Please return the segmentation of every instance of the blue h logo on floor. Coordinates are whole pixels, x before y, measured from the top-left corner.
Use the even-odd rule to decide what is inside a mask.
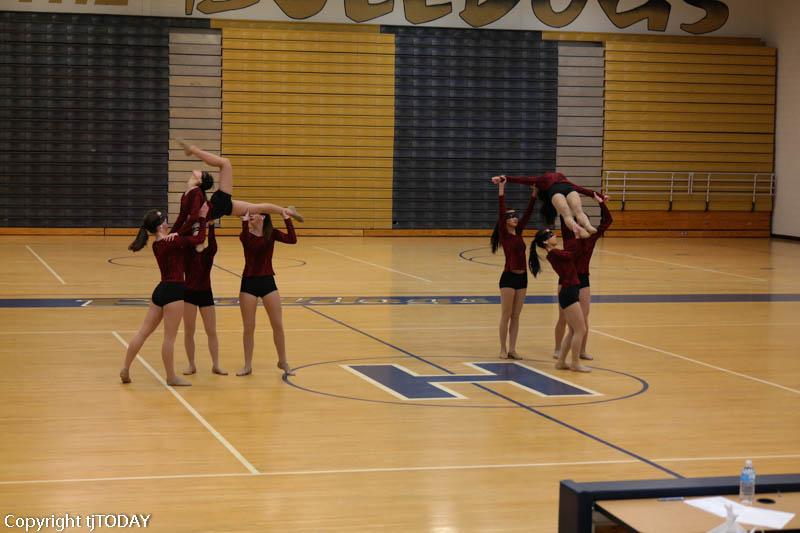
[[[598,393],[517,362],[475,362],[465,364],[480,372],[476,374],[456,374],[420,375],[400,365],[394,364],[354,365],[341,365],[347,370],[398,398],[405,400],[440,400],[465,399],[467,398],[443,385],[449,383],[478,383],[482,384],[501,383],[509,383],[540,397],[563,397],[600,395]]]

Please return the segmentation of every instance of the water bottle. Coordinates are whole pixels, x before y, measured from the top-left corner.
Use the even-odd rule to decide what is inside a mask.
[[[744,504],[750,505],[753,503],[755,491],[755,484],[756,474],[751,460],[746,460],[745,465],[742,470],[740,476],[740,490],[739,495],[740,501]]]

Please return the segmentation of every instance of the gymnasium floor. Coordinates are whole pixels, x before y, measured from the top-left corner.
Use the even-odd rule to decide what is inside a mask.
[[[127,252],[128,237],[0,237],[0,510],[15,517],[102,514],[149,514],[151,531],[506,531],[556,531],[559,480],[597,481],[737,474],[746,458],[753,458],[757,473],[800,473],[800,360],[795,339],[800,323],[800,243],[765,239],[601,239],[593,259],[590,352],[595,355],[592,374],[582,375],[552,369],[555,277],[548,267],[539,279],[529,278],[529,302],[523,310],[519,347],[526,360],[512,370],[571,385],[574,394],[555,396],[504,382],[467,383],[454,375],[487,375],[497,362],[498,281],[503,257],[489,254],[488,238],[330,238],[301,236],[297,246],[276,246],[275,265],[284,308],[289,359],[298,372],[286,382],[280,378],[265,312],[260,311],[253,376],[242,378],[231,375],[241,366],[241,320],[235,303],[243,261],[238,239],[221,236],[213,278],[223,364],[231,376],[212,376],[202,330],[197,335],[199,372],[190,387],[173,391],[161,383],[160,330],[147,342],[132,370],[133,384],[123,387],[117,377],[126,342],[139,327],[158,272],[151,251]],[[450,399],[408,399],[364,374],[376,364],[417,376],[449,376]],[[176,369],[184,366],[184,351],[179,338]]]

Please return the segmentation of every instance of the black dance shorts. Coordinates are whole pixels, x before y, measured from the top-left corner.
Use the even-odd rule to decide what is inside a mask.
[[[201,308],[215,305],[214,304],[214,299],[212,291],[197,291],[186,289],[184,295],[184,300],[185,302]]]
[[[151,300],[156,306],[163,307],[170,303],[177,301],[182,301],[184,298],[185,286],[183,282],[160,282],[154,290],[151,296]]]
[[[217,219],[223,216],[231,215],[233,207],[231,194],[218,190],[211,196],[210,202],[211,206],[207,218],[209,220]]]
[[[561,194],[566,197],[567,195],[575,190],[574,186],[568,183],[560,182],[552,185],[547,191],[548,198],[552,201],[552,197],[556,194]]]
[[[559,290],[558,297],[559,304],[560,308],[565,309],[571,305],[575,303],[579,302],[579,285],[571,285],[573,286],[563,287]]]
[[[253,277],[245,277],[241,279],[240,292],[250,294],[259,297],[263,297],[278,289],[273,276],[255,276]]]
[[[499,283],[499,288],[511,288],[517,290],[527,288],[528,284],[527,273],[516,273],[509,271],[504,271],[501,276]]]
[[[590,287],[590,283],[589,274],[587,273],[585,274],[578,274],[579,282],[580,280],[579,288],[581,289]]]

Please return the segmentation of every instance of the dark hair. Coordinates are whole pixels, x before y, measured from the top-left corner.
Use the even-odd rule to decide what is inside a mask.
[[[540,260],[536,251],[536,247],[545,248],[546,242],[552,234],[552,231],[548,228],[544,228],[539,230],[533,240],[531,241],[529,255],[529,267],[532,274],[536,277],[541,270]]]
[[[156,233],[158,226],[164,221],[165,217],[161,210],[156,210],[154,209],[147,212],[143,219],[143,220],[136,237],[132,243],[128,247],[128,249],[135,252],[141,250],[147,243],[149,234],[153,234]]]
[[[492,253],[495,254],[498,248],[500,243],[499,232],[499,227],[500,221],[498,220],[495,225],[492,233],[490,238],[491,248]]]
[[[547,225],[552,226],[554,225],[556,217],[558,214],[549,196],[550,195],[545,192],[541,208],[541,213]]]
[[[265,238],[269,238],[271,234],[273,228],[273,224],[271,218],[271,216],[267,213],[262,213],[264,219],[262,231]]]
[[[206,191],[210,190],[214,184],[214,178],[210,173],[206,171],[202,171],[201,176],[201,181],[199,186],[201,190]]]

